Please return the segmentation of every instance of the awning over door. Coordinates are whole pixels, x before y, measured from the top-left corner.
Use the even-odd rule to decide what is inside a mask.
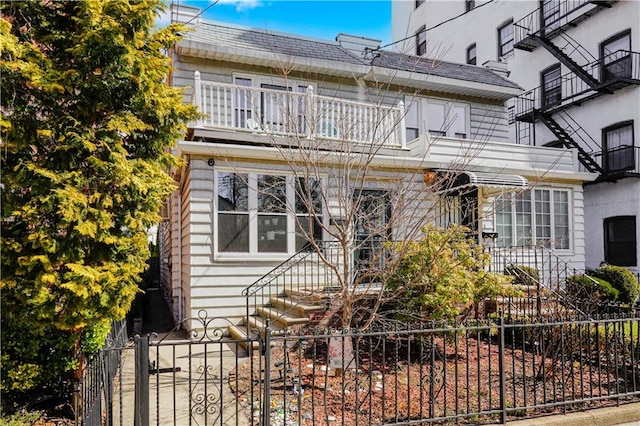
[[[528,187],[528,183],[527,179],[519,175],[487,172],[445,170],[440,172],[446,177],[446,182],[445,186],[447,190],[456,190],[471,187],[485,187],[501,189],[524,189]]]

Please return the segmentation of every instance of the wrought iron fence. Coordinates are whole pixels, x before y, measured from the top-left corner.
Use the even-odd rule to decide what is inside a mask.
[[[407,326],[403,328],[373,328],[365,332],[302,330],[295,335],[281,336],[266,334],[267,365],[272,365],[267,380],[271,405],[269,420],[274,424],[325,424],[329,422],[346,425],[445,423],[453,421],[478,424],[570,411],[637,400],[640,396],[640,319],[636,317],[612,318],[535,323],[500,320],[461,324],[455,327]]]

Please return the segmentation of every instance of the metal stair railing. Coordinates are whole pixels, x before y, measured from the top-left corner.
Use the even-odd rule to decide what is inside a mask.
[[[304,248],[287,259],[249,286],[244,289],[241,294],[245,297],[247,326],[247,334],[250,332],[248,318],[255,313],[258,307],[267,305],[273,297],[282,297],[288,290],[299,294],[306,292],[310,295],[319,290],[324,290],[324,286],[333,282],[334,277],[333,271],[328,266],[329,262],[335,265],[339,265],[342,258],[342,251],[338,243],[333,241],[322,241],[307,244]],[[294,308],[289,308],[285,313]]]
[[[506,269],[516,270],[519,276],[536,284],[537,288],[536,297],[536,315],[540,317],[542,291],[552,295],[562,308],[556,304],[554,314],[560,315],[572,312],[583,317],[588,317],[590,312],[595,308],[595,292],[598,286],[597,281],[556,254],[548,248],[539,246],[511,246],[513,247],[495,248],[490,250],[492,263],[495,267],[494,271],[504,273]],[[567,285],[568,277],[584,275],[591,284],[591,288],[587,288],[580,296],[580,300],[568,290]]]

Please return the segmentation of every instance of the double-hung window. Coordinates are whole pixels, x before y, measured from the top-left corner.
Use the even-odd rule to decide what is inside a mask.
[[[421,132],[426,132],[433,137],[437,137],[468,138],[470,134],[469,105],[464,103],[452,102],[436,99],[413,97],[407,97],[405,103],[407,110],[405,118],[405,122],[407,135],[407,140],[414,140]]]
[[[606,261],[612,265],[623,266],[637,266],[636,220],[636,216],[618,216],[608,218],[604,220],[604,256]]]
[[[560,104],[562,100],[562,91],[561,68],[560,64],[556,64],[542,71],[541,76],[542,95],[543,107],[545,108],[549,108]]]
[[[604,167],[607,172],[612,172],[628,170],[633,170],[635,166],[634,131],[634,124],[633,120],[615,124],[603,129],[603,137],[604,159],[603,163]]]
[[[426,53],[427,43],[426,27],[424,26],[417,31],[415,35],[416,43],[416,54],[417,56],[421,56],[425,54]]]
[[[518,193],[501,195],[495,202],[495,224],[498,235],[498,246],[525,246],[536,245],[561,250],[569,250],[571,246],[570,211],[570,194],[568,190],[546,189],[536,189]]]
[[[631,33],[629,29],[616,35],[601,43],[600,48],[601,78],[603,82],[614,80],[620,78],[630,78],[632,74],[631,41]]]
[[[476,65],[477,60],[476,53],[476,43],[474,43],[467,47],[466,52],[466,63],[472,65]]]
[[[320,180],[313,178],[296,178],[286,175],[229,171],[217,171],[216,176],[217,199],[216,208],[217,217],[216,226],[216,252],[228,254],[291,254],[303,248],[311,238],[318,241],[322,239],[322,206],[320,192]]]
[[[514,33],[513,18],[498,28],[497,32],[498,34],[498,57],[506,58],[512,55],[514,47]]]

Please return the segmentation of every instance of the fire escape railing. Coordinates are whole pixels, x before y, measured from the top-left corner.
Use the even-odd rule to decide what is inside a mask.
[[[530,50],[536,46],[536,42],[530,39],[530,35],[537,35],[547,37],[551,37],[556,34],[561,32],[566,26],[573,24],[578,20],[583,19],[588,16],[601,9],[603,5],[611,5],[616,1],[571,0],[565,0],[563,1],[555,2],[536,9],[521,19],[514,24],[515,34],[515,47]],[[593,7],[587,10],[588,6]]]
[[[552,112],[578,103],[582,103],[588,100],[629,84],[640,84],[640,52],[620,50],[605,56],[599,60],[584,66],[585,70],[595,79],[601,83],[593,88],[585,81],[573,72],[569,72],[554,80],[549,81],[545,84],[525,92],[516,98],[516,119],[527,121],[527,115],[536,110],[548,112]]]

